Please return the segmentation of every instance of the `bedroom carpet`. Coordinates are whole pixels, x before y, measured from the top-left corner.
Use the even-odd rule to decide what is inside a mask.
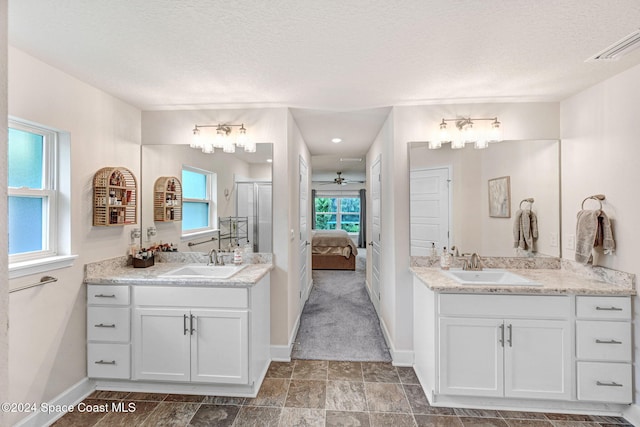
[[[313,286],[302,313],[298,332],[291,358],[298,359],[352,361],[366,362],[375,361],[388,363],[391,359],[375,310],[365,287],[366,251],[360,248],[356,261],[356,271],[324,270],[312,270]]]

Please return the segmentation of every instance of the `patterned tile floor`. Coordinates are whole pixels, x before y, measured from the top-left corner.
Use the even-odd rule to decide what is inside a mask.
[[[273,362],[256,398],[234,398],[206,396],[96,391],[83,402],[90,405],[108,405],[121,403],[125,407],[135,404],[135,411],[127,413],[115,412],[74,412],[66,414],[53,425],[58,427],[67,426],[89,427],[120,426],[327,426],[427,426],[548,427],[625,427],[632,426],[624,418],[597,416],[430,407],[412,368],[393,367],[390,363],[362,362],[339,362],[295,360],[289,363]]]

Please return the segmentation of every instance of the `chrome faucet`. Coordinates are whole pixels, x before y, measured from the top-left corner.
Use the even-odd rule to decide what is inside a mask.
[[[213,248],[209,251],[208,256],[208,261],[207,265],[220,265],[220,263],[217,250]]]
[[[470,258],[469,260],[465,260],[463,266],[463,270],[480,271],[483,269],[480,257],[477,253],[473,253]]]

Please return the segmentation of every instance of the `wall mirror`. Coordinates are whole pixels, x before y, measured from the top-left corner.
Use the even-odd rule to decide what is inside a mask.
[[[461,149],[451,149],[446,145],[436,151],[428,149],[427,143],[417,142],[409,143],[410,194],[410,243],[412,256],[430,256],[433,241],[440,254],[443,246],[450,248],[455,245],[461,253],[477,253],[482,256],[526,257],[537,256],[548,256],[559,257],[561,253],[560,230],[560,140],[525,140],[494,143],[485,149],[477,150],[471,146]],[[514,248],[514,225],[519,209],[531,209],[536,216],[539,236],[532,251]],[[508,182],[508,186],[503,185],[499,195],[490,192],[490,183]],[[501,207],[499,215],[491,214],[497,200],[510,205]]]
[[[205,252],[213,248],[229,249],[229,245],[248,244],[257,252],[272,252],[272,143],[258,143],[254,154],[241,151],[234,153],[223,153],[221,149],[209,155],[186,145],[143,145],[141,149],[141,178],[140,182],[141,218],[141,244],[144,248],[153,242],[173,243],[181,251]],[[203,184],[203,188],[210,189],[213,222],[221,234],[203,231],[187,239],[183,238],[183,223],[190,221],[187,226],[196,230],[207,217],[205,211],[207,204],[187,203],[194,196],[188,191],[194,186],[182,179],[183,169],[195,171],[195,179],[208,175],[212,179]],[[159,203],[158,194],[154,189],[159,177],[174,177],[179,179],[182,192],[182,209],[171,205],[170,199],[180,199],[171,193],[162,195]],[[166,209],[163,220],[156,211],[158,204]],[[181,220],[170,220],[177,217],[181,214]],[[239,221],[225,221],[235,218]],[[194,214],[194,210],[203,215]],[[241,219],[246,217],[246,223]],[[224,219],[218,223],[219,218]]]

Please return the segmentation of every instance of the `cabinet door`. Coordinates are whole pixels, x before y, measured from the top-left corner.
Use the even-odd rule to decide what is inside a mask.
[[[190,360],[189,356],[191,335],[189,329],[189,312],[182,309],[170,309],[136,308],[134,313],[134,380],[190,381]]]
[[[249,353],[248,334],[248,311],[202,310],[192,310],[190,322],[192,330],[191,349],[191,382],[206,382],[244,384],[248,384],[249,372],[248,357]]]
[[[501,319],[451,318],[442,317],[440,321],[439,330],[439,393],[444,394],[488,396],[503,396],[503,349],[501,344],[503,323]]]
[[[505,397],[557,399],[567,400],[571,398],[571,347],[568,321],[534,320],[505,320]]]

